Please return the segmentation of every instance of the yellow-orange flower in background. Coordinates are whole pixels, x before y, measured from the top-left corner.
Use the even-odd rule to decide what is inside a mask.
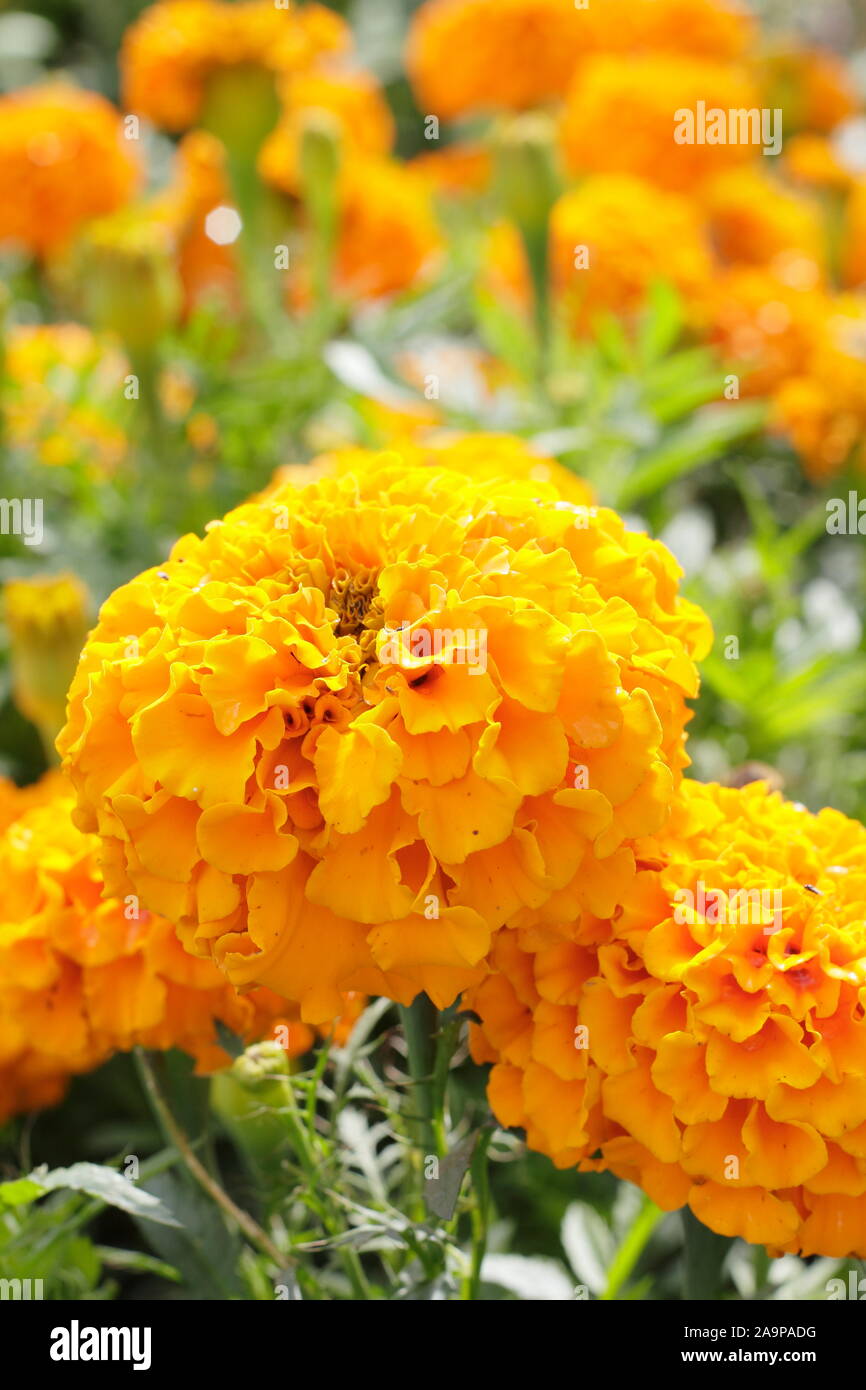
[[[74,322],[44,325],[12,325],[3,339],[5,387],[3,395],[3,422],[8,446],[36,465],[59,466],[80,465],[93,473],[110,474],[120,465],[128,450],[128,440],[119,416],[124,375],[128,369],[125,357],[111,341]]]
[[[283,97],[283,114],[279,125],[267,139],[259,155],[258,166],[262,177],[282,191],[295,195],[300,191],[300,141],[306,112],[321,110],[336,118],[342,157],[350,161],[359,156],[386,156],[393,146],[395,133],[393,117],[381,87],[370,74],[352,71],[343,73],[306,73],[293,77],[285,86]]]
[[[170,923],[141,908],[133,895],[122,900],[102,897],[103,886],[97,863],[98,842],[72,825],[72,790],[60,773],[50,773],[36,786],[20,790],[4,780],[0,787],[0,1121],[19,1111],[59,1101],[69,1077],[100,1066],[113,1052],[137,1045],[155,1049],[181,1048],[195,1058],[199,1072],[209,1072],[230,1063],[217,1038],[216,1021],[248,1040],[274,1035],[295,1056],[311,1047],[314,1033],[298,1019],[297,1010],[265,989],[240,997],[213,964],[186,955]],[[338,1041],[344,1040],[357,1014],[358,1000],[346,1000],[343,1017],[335,1026]]]
[[[773,400],[773,424],[789,437],[811,476],[820,479],[836,473],[849,465],[862,472],[866,469],[866,314],[862,300],[854,295],[831,298],[809,345],[809,350],[800,374],[793,374],[782,382]]]
[[[594,23],[591,13],[558,0],[426,0],[413,17],[406,57],[407,70],[421,109],[443,121],[481,110],[521,110],[543,103],[564,92]]]
[[[226,164],[225,149],[217,138],[206,131],[191,131],[179,142],[173,179],[160,198],[160,204],[175,241],[178,268],[184,295],[184,308],[187,313],[206,299],[214,299],[234,309],[239,305],[241,297],[237,259],[233,245],[218,244],[208,235],[207,218],[216,208],[233,206]]]
[[[2,618],[8,634],[13,696],[16,706],[42,733],[49,748],[64,722],[66,692],[76,666],[89,624],[90,595],[76,575],[69,573],[55,576],[7,580],[2,589]]]
[[[820,208],[816,202],[789,190],[757,168],[731,170],[709,181],[701,190],[700,205],[707,218],[715,249],[724,262],[765,266],[772,270],[776,266],[788,279],[797,274],[804,289],[814,287],[822,281],[826,256],[826,230]]]
[[[758,66],[758,75],[763,89],[762,106],[782,108],[786,135],[802,131],[825,133],[856,112],[861,104],[851,71],[840,57],[827,50],[789,46],[761,56]]]
[[[686,300],[706,292],[714,271],[710,248],[697,210],[691,200],[662,191],[640,178],[614,174],[591,177],[556,201],[550,216],[551,280],[574,330],[587,333],[600,313],[631,314],[643,307],[650,284],[661,278],[675,286]]]
[[[377,299],[411,288],[435,268],[445,244],[434,213],[432,195],[426,179],[396,159],[351,158],[339,169],[336,192],[338,222],[332,276],[334,291],[354,301]],[[312,252],[308,243],[301,252],[298,275],[290,278],[286,291],[291,305],[308,306],[311,296],[307,268]]]
[[[688,1204],[706,1226],[780,1252],[861,1257],[866,1249],[866,1030],[862,999],[866,977],[866,829],[829,809],[815,816],[757,784],[736,790],[686,782],[671,828],[645,844],[645,861],[620,912],[606,921],[588,915],[560,933],[500,932],[495,940],[490,975],[466,1000],[483,1022],[473,1031],[476,1060],[494,1062],[488,1093],[501,1122],[526,1128],[529,1141],[563,1167],[605,1168],[640,1185],[666,1210]]]
[[[742,56],[752,39],[755,28],[744,10],[711,0],[610,0],[574,7],[569,0],[427,0],[412,17],[405,64],[418,102],[425,112],[447,120],[479,112],[526,109],[548,103],[563,95],[576,68],[593,52],[648,52],[647,62],[656,60],[656,53],[674,52],[721,60]]]
[[[866,283],[866,176],[853,181],[845,209],[845,220],[842,251],[842,273],[845,285],[853,289],[862,288]]]
[[[568,93],[561,123],[562,146],[567,165],[573,174],[616,173],[639,175],[661,187],[690,193],[704,179],[760,156],[762,147],[734,140],[712,144],[698,141],[702,131],[695,129],[693,143],[676,142],[677,112],[697,113],[704,110],[750,110],[759,106],[757,89],[744,68],[708,60],[659,53],[646,62],[604,54],[588,60],[579,70]],[[681,131],[689,133],[685,122]]]
[[[65,247],[80,227],[91,219],[111,212],[130,200],[138,182],[139,170],[131,143],[123,139],[120,113],[103,97],[62,82],[50,82],[0,96],[0,181],[7,192],[0,205],[0,242],[11,242],[41,259]]]
[[[125,33],[120,56],[124,101],[129,110],[146,117],[164,129],[180,132],[196,124],[202,110],[209,79],[222,69],[260,67],[282,77],[306,69],[323,56],[344,51],[351,41],[346,24],[337,14],[321,5],[278,7],[270,0],[242,0],[235,4],[214,0],[160,0],[142,12]]]
[[[742,372],[742,389],[750,394],[769,395],[787,379],[805,372],[815,339],[828,315],[830,298],[823,289],[809,285],[785,283],[778,272],[788,267],[784,263],[771,271],[763,267],[736,266],[721,274],[709,288],[704,302],[694,305],[694,315],[712,341],[718,345],[735,371]],[[791,265],[798,279],[798,267],[794,261]]]
[[[100,832],[106,882],[120,896],[131,890],[176,923],[188,948],[212,955],[239,987],[261,983],[301,1003],[304,1019],[320,1022],[338,1013],[340,991],[374,992],[407,1002],[422,988],[443,1006],[482,971],[492,929],[519,911],[571,913],[582,903],[610,911],[635,871],[631,843],[662,824],[685,758],[683,732],[698,681],[693,660],[709,646],[707,619],[677,596],[678,567],[662,545],[627,530],[615,513],[567,502],[550,482],[509,477],[507,457],[497,476],[495,442],[490,443],[490,476],[480,481],[394,453],[370,457],[347,472],[296,488],[291,482],[236,510],[200,539],[178,541],[168,562],[120,589],[104,605],[70,692],[69,721],[58,742],[78,791],[81,825]]]

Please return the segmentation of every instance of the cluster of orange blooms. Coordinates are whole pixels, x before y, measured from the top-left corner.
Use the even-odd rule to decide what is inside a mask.
[[[716,345],[727,371],[742,376],[742,392],[769,398],[771,426],[787,437],[818,478],[861,459],[866,393],[863,230],[866,223],[866,181],[835,136],[861,105],[843,60],[795,41],[762,49],[756,23],[744,7],[721,0],[612,0],[579,8],[558,0],[426,0],[413,15],[406,50],[407,70],[426,128],[455,123],[443,144],[408,162],[394,157],[396,127],[376,78],[358,68],[345,20],[320,4],[277,6],[269,0],[157,0],[128,28],[120,57],[125,119],[100,96],[55,83],[0,98],[0,169],[17,192],[0,213],[0,236],[45,259],[62,254],[85,224],[129,205],[141,180],[136,140],[139,117],[181,137],[173,182],[160,194],[135,203],[155,239],[158,225],[169,241],[187,310],[211,293],[237,301],[244,285],[238,247],[210,234],[208,214],[233,202],[234,176],[225,146],[254,138],[259,176],[295,220],[285,300],[293,310],[310,304],[314,274],[311,244],[323,231],[307,227],[307,178],[333,180],[337,229],[329,273],[335,288],[350,300],[377,299],[424,281],[442,260],[444,241],[433,199],[487,189],[491,172],[490,142],[463,143],[460,122],[489,116],[543,109],[551,121],[551,147],[568,182],[550,217],[550,280],[564,320],[576,334],[588,334],[604,312],[630,316],[642,306],[652,281],[666,277],[683,297],[690,331]],[[673,115],[700,107],[710,111],[781,113],[780,142],[769,159],[760,139],[676,142]],[[525,307],[533,297],[523,248],[516,226],[506,220],[491,231],[484,279]]]
[[[559,1165],[608,1169],[641,1185],[665,1209],[688,1205],[710,1228],[785,1252],[848,1254],[866,1251],[862,1196],[866,1190],[866,830],[832,810],[814,816],[758,784],[737,790],[683,781],[688,701],[711,636],[704,615],[677,594],[677,567],[662,545],[625,530],[620,519],[516,439],[484,435],[378,455],[356,450],[315,461],[303,482],[290,467],[264,492],[111,596],[84,648],[58,744],[77,795],[76,823],[100,840],[105,883],[122,902],[132,895],[176,924],[183,945],[242,989],[268,988],[297,1002],[302,1020],[315,1025],[334,1015],[345,991],[374,992],[407,1003],[422,989],[442,1008],[460,995],[476,1017],[471,1044],[476,1061],[493,1064],[488,1092],[495,1115]]]
[[[866,264],[863,233],[866,225],[866,175],[847,161],[834,134],[862,108],[852,76],[838,56],[796,44],[761,51],[756,24],[744,7],[717,0],[607,0],[581,8],[551,0],[426,0],[412,19],[408,68],[421,109],[449,121],[546,108],[562,169],[571,184],[551,210],[549,277],[566,319],[577,333],[587,333],[605,311],[627,316],[641,307],[652,280],[667,278],[680,291],[692,331],[717,345],[728,370],[742,374],[742,392],[770,397],[771,423],[788,437],[815,478],[834,472],[850,461],[866,468],[862,439],[866,425]],[[675,142],[675,112],[696,110],[781,112],[780,147],[765,157],[763,141]],[[488,278],[524,307],[532,295],[523,249],[515,225],[503,222],[491,234]],[[458,124],[442,175],[444,187],[452,179],[461,145]],[[468,163],[467,183],[477,179],[475,163]]]

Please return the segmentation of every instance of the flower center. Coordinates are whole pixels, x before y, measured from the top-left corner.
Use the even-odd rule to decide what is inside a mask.
[[[329,605],[338,615],[335,629],[337,636],[351,636],[356,638],[361,649],[364,666],[374,660],[376,635],[383,625],[384,615],[382,602],[377,592],[378,570],[364,569],[351,573],[342,567],[335,574],[331,582],[328,598]]]

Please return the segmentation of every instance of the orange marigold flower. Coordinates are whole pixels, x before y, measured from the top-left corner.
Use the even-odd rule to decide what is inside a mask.
[[[550,482],[510,476],[508,450],[491,441],[489,475],[478,480],[395,453],[370,456],[343,474],[324,473],[303,488],[286,483],[174,547],[170,560],[117,591],[104,605],[70,691],[69,722],[58,742],[79,794],[80,823],[103,837],[105,874],[113,893],[137,892],[148,906],[171,917],[189,947],[214,958],[238,987],[261,983],[300,1003],[305,1020],[322,1021],[338,1013],[340,991],[359,990],[408,1001],[422,988],[443,1007],[482,972],[492,929],[521,909],[558,912],[573,900],[611,911],[634,871],[633,838],[660,828],[685,759],[683,731],[709,634],[704,614],[677,596],[678,566],[663,546],[627,529],[614,513],[565,501]]]
[[[558,0],[427,0],[413,16],[406,57],[408,73],[421,109],[446,120],[475,111],[497,109],[521,110],[543,103],[564,92],[594,25],[594,15]]]
[[[242,0],[238,3],[223,3],[219,0],[157,0],[126,30],[120,55],[125,106],[170,131],[182,131],[194,126],[200,115],[210,76],[226,68],[261,67],[281,76],[305,70],[323,55],[339,52],[349,47],[349,32],[344,20],[331,10],[316,4],[277,8],[271,0]]]
[[[751,394],[767,395],[787,379],[804,371],[809,360],[813,342],[828,314],[829,299],[825,292],[810,285],[786,283],[779,275],[788,265],[784,262],[774,264],[773,271],[760,267],[736,267],[718,277],[710,287],[704,301],[694,306],[694,317],[737,369],[744,373],[743,387]],[[798,267],[794,261],[795,281]]]
[[[338,227],[333,269],[334,290],[352,300],[378,299],[408,289],[434,267],[444,244],[434,213],[431,194],[426,180],[405,165],[393,159],[356,158],[340,169],[337,183]],[[310,250],[306,247],[300,275],[291,279],[286,292],[292,305],[308,305],[311,293],[305,272]]]
[[[803,130],[825,133],[832,131],[835,126],[858,111],[861,103],[850,70],[836,54],[826,50],[794,47],[772,52],[761,59],[759,72],[764,92],[761,105],[782,108],[784,115],[784,127],[787,135]]]
[[[427,0],[412,18],[406,58],[407,69],[418,101],[424,110],[445,120],[488,110],[522,110],[547,103],[563,95],[576,68],[588,55],[599,52],[653,52],[673,52],[723,60],[743,55],[753,36],[754,26],[742,9],[711,0],[607,0],[578,8],[566,0]]]
[[[283,115],[278,126],[267,139],[259,154],[258,166],[262,177],[284,192],[297,195],[300,185],[300,143],[305,113],[321,110],[336,118],[342,157],[351,160],[363,156],[386,156],[393,146],[395,133],[393,117],[381,87],[371,75],[363,72],[329,74],[311,73],[297,75],[286,84],[283,95]]]
[[[819,207],[804,196],[791,192],[757,168],[731,170],[710,180],[701,190],[700,201],[706,213],[715,247],[724,261],[772,267],[777,264],[790,280],[796,265],[804,288],[817,285],[821,279],[825,260],[825,228]]]
[[[502,1123],[525,1127],[530,1144],[564,1167],[605,1168],[642,1186],[664,1209],[688,1205],[709,1228],[784,1252],[844,1257],[866,1252],[863,1197],[866,1192],[866,1026],[860,1001],[866,981],[866,829],[829,809],[814,815],[756,783],[736,790],[686,782],[671,826],[644,846],[645,859],[621,911],[604,921],[588,915],[558,932],[499,932],[490,957],[491,974],[465,1001],[481,1019],[472,1039],[476,1060],[494,1062],[488,1093]]]
[[[852,295],[831,299],[812,339],[801,373],[782,383],[775,397],[773,423],[788,436],[802,457],[810,475],[820,479],[838,472],[851,463],[860,471],[866,470],[866,447],[863,440],[866,427],[866,313],[861,299]]]
[[[103,885],[97,862],[99,842],[75,828],[71,815],[74,798],[65,777],[51,772],[36,787],[20,790],[4,780],[0,785],[0,1111],[0,1121],[20,1110],[40,1107],[60,1099],[68,1078],[101,1065],[113,1052],[137,1045],[155,1049],[179,1048],[194,1056],[199,1072],[210,1072],[230,1062],[217,1039],[216,1022],[251,1041],[269,1032],[296,1056],[310,1048],[314,1035],[298,1019],[297,1010],[265,989],[241,997],[212,963],[186,955],[170,923],[140,907],[134,895],[122,900],[102,897]],[[337,1041],[344,1040],[358,1012],[359,1001],[350,999],[335,1027]]]
[[[123,139],[120,114],[105,98],[59,81],[23,89],[0,97],[0,180],[7,193],[0,206],[0,242],[11,242],[42,258],[65,247],[84,222],[110,212],[130,200],[140,173],[129,143]]]
[[[795,135],[784,143],[784,163],[785,171],[792,181],[821,190],[834,192],[847,190],[853,182],[852,173],[840,160],[831,142],[823,136],[809,133]]]
[[[590,59],[579,70],[568,94],[561,125],[562,148],[573,173],[623,173],[641,176],[662,187],[689,192],[706,177],[754,159],[761,147],[731,139],[724,143],[701,143],[699,137],[704,133],[699,113],[720,110],[725,113],[759,107],[755,86],[742,68],[713,61],[661,54],[638,63],[626,57],[603,55]],[[680,111],[695,114],[694,143],[678,143],[675,136]]]
[[[550,227],[552,279],[572,326],[579,332],[589,331],[598,315],[605,312],[627,315],[641,308],[651,282],[663,278],[675,286],[687,300],[706,289],[713,279],[713,260],[694,203],[633,176],[610,174],[589,178],[559,199],[552,210]]]
[[[7,580],[2,589],[2,613],[8,635],[13,695],[17,708],[42,732],[48,749],[65,721],[66,692],[77,663],[89,625],[90,594],[75,574],[67,573],[55,576]]]

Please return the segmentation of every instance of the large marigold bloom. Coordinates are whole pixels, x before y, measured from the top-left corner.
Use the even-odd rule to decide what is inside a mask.
[[[89,220],[111,212],[131,199],[140,173],[129,142],[123,140],[120,114],[105,98],[59,81],[23,89],[0,97],[0,180],[7,193],[0,204],[0,242],[11,242],[42,258],[66,247],[80,227]]]
[[[162,0],[146,9],[126,31],[120,56],[125,106],[170,131],[183,131],[194,125],[200,116],[209,79],[222,69],[259,66],[281,77],[305,70],[321,57],[349,47],[349,30],[339,15],[319,4],[276,8],[272,0],[243,0],[239,3],[223,3],[219,0]]]
[[[561,1166],[605,1167],[639,1184],[665,1209],[687,1204],[709,1228],[784,1252],[847,1256],[866,1252],[866,1021],[861,1000],[866,982],[866,829],[829,809],[814,815],[758,784],[735,790],[686,782],[673,821],[662,835],[645,843],[643,865],[621,910],[605,921],[588,915],[558,933],[499,932],[491,956],[491,974],[466,1000],[482,1021],[474,1031],[473,1051],[479,1061],[493,1061],[489,1096],[502,1123],[526,1127],[529,1141]]]
[[[564,501],[549,482],[509,478],[507,466],[483,481],[394,454],[371,456],[350,471],[297,488],[290,482],[238,509],[200,538],[181,539],[167,563],[126,585],[105,603],[70,692],[69,722],[58,743],[78,789],[81,823],[104,838],[104,870],[112,892],[133,892],[175,922],[189,947],[213,956],[238,986],[261,983],[300,1003],[309,1022],[334,1016],[341,990],[361,990],[407,1001],[423,988],[443,1007],[482,972],[491,930],[520,909],[560,911],[573,899],[610,911],[634,870],[631,842],[662,825],[684,758],[685,699],[697,692],[695,665],[710,639],[705,617],[677,596],[678,567],[662,545],[626,530],[616,514]]]
[[[0,789],[0,1121],[21,1110],[41,1107],[59,1100],[70,1076],[94,1069],[116,1051],[139,1045],[155,1049],[181,1048],[195,1058],[198,1072],[210,1072],[230,1062],[217,1038],[217,1021],[250,1041],[275,1032],[292,1056],[309,1049],[314,1036],[292,1007],[265,989],[241,997],[212,963],[186,955],[170,923],[140,907],[136,898],[105,898],[97,860],[98,841],[76,829],[71,818],[74,796],[64,776],[51,772],[36,785],[22,790],[3,780]],[[346,999],[343,1018],[335,1025],[338,1040],[345,1040],[359,1002]]]
[[[755,109],[760,105],[755,87],[743,68],[708,60],[660,54],[645,62],[606,54],[589,60],[578,72],[569,91],[561,123],[562,146],[568,166],[575,174],[620,173],[642,176],[661,187],[687,192],[707,177],[760,156],[760,147],[745,143],[677,143],[674,138],[678,111]]]

